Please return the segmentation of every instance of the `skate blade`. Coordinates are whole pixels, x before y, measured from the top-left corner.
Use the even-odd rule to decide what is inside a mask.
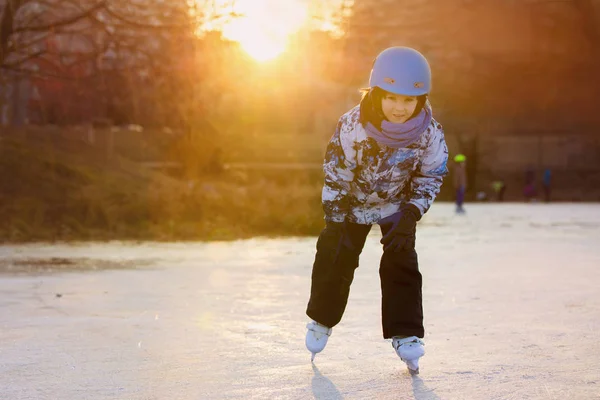
[[[411,375],[415,375],[419,374],[419,370],[418,361],[417,362],[413,361],[406,361],[407,368],[409,371]]]
[[[314,358],[315,360],[316,353],[311,353],[311,363],[314,362]]]

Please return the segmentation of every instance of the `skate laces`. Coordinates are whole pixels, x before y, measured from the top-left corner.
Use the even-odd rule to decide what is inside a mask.
[[[397,350],[402,346],[406,345],[408,347],[412,347],[419,344],[423,346],[425,345],[424,341],[421,339],[415,336],[411,337],[403,338],[393,338],[393,347]]]
[[[313,321],[307,324],[306,328],[310,331],[314,332],[316,334],[325,335],[330,336],[332,332],[332,329],[327,327],[323,325],[321,325]]]

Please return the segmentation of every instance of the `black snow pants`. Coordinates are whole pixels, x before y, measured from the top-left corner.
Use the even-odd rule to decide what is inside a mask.
[[[313,320],[328,327],[332,327],[339,323],[345,310],[355,269],[359,266],[359,258],[372,225],[355,224],[346,222],[344,229],[329,223],[321,233],[317,242],[317,251],[312,272],[311,292],[306,313]],[[387,339],[396,336],[416,336],[422,338],[424,334],[422,302],[422,277],[418,267],[417,252],[413,249],[398,252],[384,251],[380,263],[379,271],[382,295],[382,317],[383,337]],[[383,236],[388,232],[381,228]]]

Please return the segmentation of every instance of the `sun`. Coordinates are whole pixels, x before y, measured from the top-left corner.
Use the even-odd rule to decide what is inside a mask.
[[[242,48],[254,59],[262,62],[271,60],[276,58],[287,48],[287,39],[289,35],[278,34],[261,24],[259,20],[234,21],[224,29],[223,35],[229,39],[239,42]]]
[[[242,48],[253,58],[258,61],[263,62],[277,58],[286,48],[286,43],[282,41],[278,41],[263,35],[257,35],[240,41]]]
[[[230,5],[233,12],[239,16],[225,23],[223,27],[223,37],[239,42],[242,48],[254,59],[261,62],[268,61],[276,58],[286,50],[288,41],[291,35],[298,31],[308,20],[308,11],[305,1],[299,0],[238,0]]]

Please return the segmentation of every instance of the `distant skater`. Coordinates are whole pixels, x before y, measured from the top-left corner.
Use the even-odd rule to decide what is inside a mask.
[[[544,193],[544,201],[548,203],[551,199],[551,170],[548,168],[546,168],[543,175],[542,180],[542,185]]]
[[[456,212],[458,214],[465,214],[464,205],[465,194],[467,187],[466,155],[461,154],[457,154],[454,158],[454,164],[453,173],[455,194]]]
[[[537,199],[537,192],[535,184],[535,172],[532,167],[526,169],[525,176],[525,185],[523,190],[523,194],[527,202],[535,202]]]

